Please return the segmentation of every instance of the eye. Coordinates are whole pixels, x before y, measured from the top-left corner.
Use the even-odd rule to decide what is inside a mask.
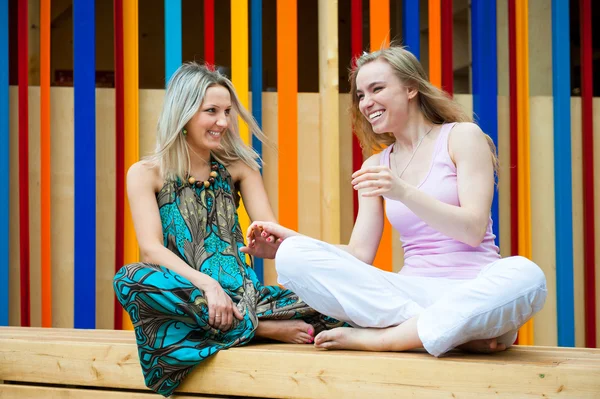
[[[360,93],[362,94],[358,94],[357,97],[360,102],[364,97],[364,94]]]
[[[374,93],[376,93],[383,89],[383,87],[375,87],[373,90]]]
[[[230,115],[231,111],[231,109],[226,109],[225,111],[225,115],[228,116]]]
[[[206,109],[205,112],[213,113],[215,112],[215,108],[208,108],[210,109]]]

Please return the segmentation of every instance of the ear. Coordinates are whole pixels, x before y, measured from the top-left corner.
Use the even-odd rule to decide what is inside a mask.
[[[410,100],[414,99],[417,95],[418,94],[418,90],[416,88],[408,87],[407,88],[407,95],[409,100]]]

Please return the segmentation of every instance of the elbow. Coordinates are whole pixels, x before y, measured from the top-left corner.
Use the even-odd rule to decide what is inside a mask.
[[[481,223],[477,223],[477,226],[468,230],[464,242],[471,247],[475,248],[481,245],[485,238],[487,230],[487,219],[485,224]]]
[[[141,262],[146,263],[157,264],[157,258],[156,253],[157,255],[157,250],[156,246],[140,246],[140,258]]]

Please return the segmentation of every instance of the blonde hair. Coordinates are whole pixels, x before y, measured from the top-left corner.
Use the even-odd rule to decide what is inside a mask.
[[[190,166],[190,155],[187,142],[182,132],[183,128],[198,111],[203,103],[208,88],[216,86],[222,87],[228,90],[231,98],[232,106],[228,127],[221,139],[221,145],[218,149],[210,152],[213,158],[224,165],[228,165],[238,160],[242,161],[254,170],[259,170],[260,157],[253,149],[244,143],[240,136],[237,120],[237,115],[248,125],[250,132],[264,142],[266,139],[253,117],[242,105],[230,80],[217,71],[195,62],[189,62],[181,65],[173,75],[167,87],[163,105],[158,121],[156,146],[153,154],[146,158],[151,164],[158,166],[162,177],[167,180],[185,179]]]
[[[357,95],[356,78],[361,67],[376,60],[382,60],[390,65],[395,75],[406,85],[418,91],[417,99],[421,111],[427,120],[435,124],[458,122],[473,122],[472,118],[464,112],[461,106],[444,92],[429,82],[422,66],[415,56],[403,47],[394,45],[369,53],[365,53],[356,59],[355,65],[350,71],[349,79],[351,88],[350,92],[352,101],[351,112],[354,130],[361,143],[362,148],[368,151],[379,151],[395,142],[395,138],[391,133],[383,134],[375,134],[369,122],[359,110],[359,100]],[[486,133],[485,135],[490,147],[495,173],[498,169],[498,161],[496,153],[496,148],[491,138]]]

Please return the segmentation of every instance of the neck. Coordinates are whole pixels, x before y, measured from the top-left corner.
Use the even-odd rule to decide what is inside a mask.
[[[200,169],[210,164],[210,150],[206,149],[201,149],[195,148],[188,144],[189,155],[190,159],[190,172],[195,170]]]
[[[396,150],[401,149],[413,150],[428,132],[432,129],[433,125],[430,121],[427,120],[421,112],[417,111],[415,112],[409,112],[409,117],[404,125],[397,131],[393,133],[396,139]]]

